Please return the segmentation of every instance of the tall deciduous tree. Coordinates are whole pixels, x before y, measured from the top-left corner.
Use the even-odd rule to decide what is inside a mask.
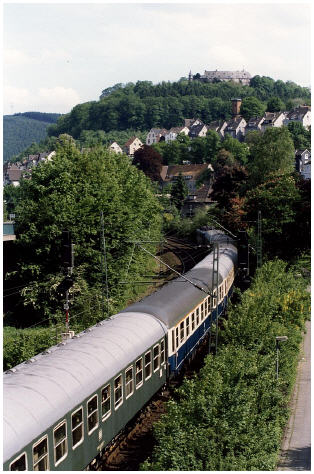
[[[87,311],[90,306],[99,314],[102,298],[101,294],[102,278],[100,226],[100,212],[104,214],[104,232],[107,248],[107,260],[110,302],[110,309],[115,310],[125,303],[125,299],[130,295],[128,287],[119,284],[129,263],[132,247],[128,241],[135,238],[142,238],[149,235],[151,240],[158,240],[161,220],[160,209],[149,180],[133,166],[125,155],[116,156],[105,149],[100,147],[85,153],[80,153],[71,140],[63,136],[59,142],[56,155],[51,162],[44,163],[34,169],[30,180],[23,180],[20,187],[20,198],[17,208],[16,232],[17,236],[16,247],[19,257],[19,266],[16,278],[20,285],[25,286],[19,312],[20,324],[28,325],[33,321],[53,315],[61,305],[57,298],[56,288],[61,278],[61,262],[60,255],[62,230],[66,229],[72,232],[75,249],[75,284],[72,291],[76,294],[73,307],[79,312]],[[137,254],[131,265],[129,271],[139,275],[148,263],[142,253]]]
[[[292,172],[294,168],[295,158],[294,145],[289,132],[286,127],[268,128],[250,148],[250,159],[248,165],[248,170],[251,178],[249,180],[252,187],[259,184],[266,180],[268,175],[278,171],[287,173]]]
[[[171,198],[172,202],[179,210],[182,208],[184,201],[188,194],[188,188],[183,177],[181,173],[180,173],[174,184],[172,185],[171,192]]]
[[[147,145],[144,145],[134,153],[133,165],[134,165],[139,169],[143,171],[151,180],[159,182],[160,178],[160,174],[162,167],[162,156],[153,148]]]
[[[244,98],[241,107],[240,112],[243,117],[247,120],[255,116],[262,116],[264,113],[266,109],[265,105],[258,99],[256,97],[250,96],[252,97],[248,97]]]

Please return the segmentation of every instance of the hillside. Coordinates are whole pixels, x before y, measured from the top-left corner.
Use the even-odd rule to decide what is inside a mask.
[[[254,97],[265,110],[269,100],[275,98],[279,100],[285,110],[289,110],[296,105],[310,102],[310,92],[308,88],[301,87],[290,81],[285,82],[265,77],[255,76],[248,87],[231,82],[204,83],[196,80],[191,82],[183,79],[177,82],[164,82],[154,85],[149,81],[138,81],[137,83],[117,84],[102,91],[99,101],[88,102],[75,106],[70,113],[59,118],[56,125],[49,126],[48,135],[57,136],[62,133],[67,133],[76,139],[80,139],[82,132],[88,130],[109,132],[115,130],[148,130],[153,127],[168,128],[182,125],[184,118],[191,117],[197,117],[208,123],[214,120],[231,118],[230,98],[239,97],[243,99]]]
[[[56,122],[60,114],[54,114],[35,112],[28,112],[12,115],[4,115],[3,120],[3,160],[6,161],[24,150],[34,142],[39,142],[47,136],[47,127]]]

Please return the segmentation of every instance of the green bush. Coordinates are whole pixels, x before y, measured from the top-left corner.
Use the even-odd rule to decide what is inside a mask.
[[[178,402],[172,401],[168,403],[167,413],[155,426],[156,445],[151,458],[141,466],[141,470],[205,470],[209,471],[234,470],[274,470],[284,427],[288,416],[288,402],[295,379],[301,335],[305,319],[309,317],[310,296],[305,290],[304,280],[300,278],[296,280],[293,271],[288,271],[284,262],[276,260],[267,263],[259,270],[249,290],[244,293],[239,304],[229,309],[228,317],[219,336],[219,349],[216,356],[209,355],[199,375],[191,380],[186,380],[177,391]],[[276,335],[288,335],[288,341],[280,347],[279,379],[276,381],[276,350],[275,339]]]

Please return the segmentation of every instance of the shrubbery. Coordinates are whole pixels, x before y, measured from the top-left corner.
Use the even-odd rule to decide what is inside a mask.
[[[309,317],[310,294],[306,292],[303,278],[295,279],[294,272],[287,270],[285,262],[278,260],[267,263],[258,271],[250,289],[242,295],[240,303],[230,308],[228,317],[219,336],[219,349],[216,356],[209,355],[200,373],[191,380],[186,380],[177,392],[178,401],[169,401],[167,413],[155,427],[156,446],[151,459],[142,464],[142,470],[206,470],[210,471],[233,470],[274,470],[284,427],[288,416],[288,402],[295,378],[301,335],[305,320]],[[288,335],[288,341],[280,346],[279,377],[276,381],[276,352],[275,339],[276,335]]]

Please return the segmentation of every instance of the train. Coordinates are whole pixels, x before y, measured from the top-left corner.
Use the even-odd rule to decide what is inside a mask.
[[[237,269],[237,247],[235,241],[222,232],[212,229],[198,231],[197,240],[202,245],[209,245],[219,241],[218,294],[212,293],[213,269],[213,251],[186,273],[168,283],[150,295],[109,318],[5,372],[3,376],[4,430],[3,468],[8,471],[35,470],[77,471],[87,469],[93,460],[101,455],[125,427],[169,380],[181,373],[184,363],[194,356],[199,345],[208,334],[214,321],[225,309],[232,292]]]

